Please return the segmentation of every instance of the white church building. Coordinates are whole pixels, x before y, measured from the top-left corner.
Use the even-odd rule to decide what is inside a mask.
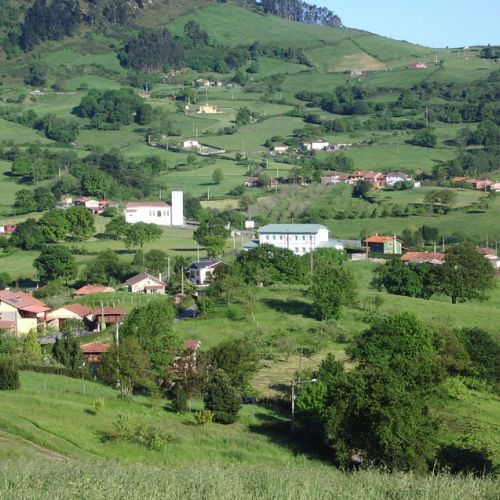
[[[171,203],[164,201],[146,202],[148,201],[136,202],[128,202],[124,212],[125,218],[127,223],[135,223],[140,222],[152,224],[156,224],[162,226],[184,226],[183,203],[183,191],[173,191],[171,195]]]

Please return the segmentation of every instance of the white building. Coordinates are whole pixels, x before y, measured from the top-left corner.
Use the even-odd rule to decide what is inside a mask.
[[[303,143],[303,144],[307,151],[319,151],[326,150],[329,148],[330,144],[329,142],[321,140],[317,140],[315,141],[311,141]]]
[[[319,247],[326,247],[335,248],[340,250],[344,247],[335,244],[331,245],[329,238],[329,231],[327,227],[317,224],[271,224],[263,227],[258,230],[259,238],[259,245],[268,244],[281,248],[291,249],[296,255],[303,255]]]
[[[403,173],[399,172],[390,172],[386,174],[386,185],[391,186],[392,186],[398,182],[412,181],[411,177]]]
[[[189,278],[192,283],[196,285],[206,285],[208,280],[212,275],[218,266],[222,264],[222,261],[206,259],[194,262],[189,266]]]
[[[126,222],[131,223],[135,223],[139,222],[155,224],[163,226],[184,226],[183,205],[183,191],[173,191],[171,197],[171,204],[165,201],[149,202],[129,202],[124,212]]]
[[[184,149],[191,148],[199,148],[200,146],[200,144],[198,140],[193,139],[184,140],[182,144]]]

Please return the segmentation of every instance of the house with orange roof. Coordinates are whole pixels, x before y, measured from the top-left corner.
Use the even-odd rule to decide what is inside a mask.
[[[85,364],[95,367],[101,363],[102,359],[102,355],[107,352],[112,348],[111,344],[99,342],[95,342],[91,343],[83,344],[80,346]]]
[[[17,292],[12,292],[8,290],[0,290],[0,320],[5,325],[10,327],[9,329],[13,330],[16,335],[27,334],[31,330],[35,330],[40,326],[46,326],[48,319],[48,314],[51,309],[46,304],[27,293],[19,291]]]
[[[67,304],[57,309],[53,310],[50,314],[50,318],[56,322],[59,329],[63,327],[65,322],[69,320],[73,320],[82,321],[84,324],[89,325],[93,322],[93,317],[92,310],[88,307],[81,304],[76,303],[72,304]]]
[[[408,252],[401,257],[401,261],[410,264],[421,264],[425,263],[435,265],[442,265],[445,260],[446,254],[442,252],[416,252]]]
[[[381,236],[377,234],[367,238],[362,242],[365,247],[368,247],[369,251],[373,253],[386,254],[402,254],[402,241],[395,236]]]

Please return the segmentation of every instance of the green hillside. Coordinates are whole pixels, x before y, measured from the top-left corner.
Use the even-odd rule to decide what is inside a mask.
[[[22,372],[20,391],[0,393],[0,496],[14,498],[39,498],[46,495],[56,498],[122,498],[125,494],[130,498],[162,498],[167,490],[169,498],[215,499],[226,498],[297,498],[298,487],[302,498],[345,498],[348,490],[348,498],[379,498],[387,496],[414,499],[425,497],[441,499],[461,498],[495,498],[497,483],[492,479],[477,479],[444,475],[416,476],[409,474],[388,474],[366,471],[350,475],[333,469],[316,457],[299,439],[288,440],[288,427],[282,416],[259,406],[248,405],[243,408],[241,422],[230,427],[213,424],[203,427],[196,426],[191,415],[177,415],[164,409],[164,404],[136,396],[132,401],[119,400],[112,389],[94,383],[57,376]],[[104,442],[100,435],[111,430],[119,415],[160,426],[175,439],[161,451],[153,451],[130,442]],[[94,415],[93,403],[98,398],[104,398],[104,412]],[[475,417],[491,418],[482,412]]]

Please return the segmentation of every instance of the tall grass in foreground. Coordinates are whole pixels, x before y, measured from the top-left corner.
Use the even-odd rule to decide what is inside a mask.
[[[62,499],[85,498],[100,499],[204,499],[230,500],[243,499],[379,499],[383,498],[396,499],[499,499],[499,484],[495,480],[445,475],[416,476],[409,474],[389,474],[373,471],[344,474],[328,466],[288,466],[280,467],[237,465],[192,466],[168,468],[149,467],[141,464],[126,465],[107,462],[81,463],[63,460],[15,459],[0,463],[0,498],[19,499],[36,499],[41,498]]]

